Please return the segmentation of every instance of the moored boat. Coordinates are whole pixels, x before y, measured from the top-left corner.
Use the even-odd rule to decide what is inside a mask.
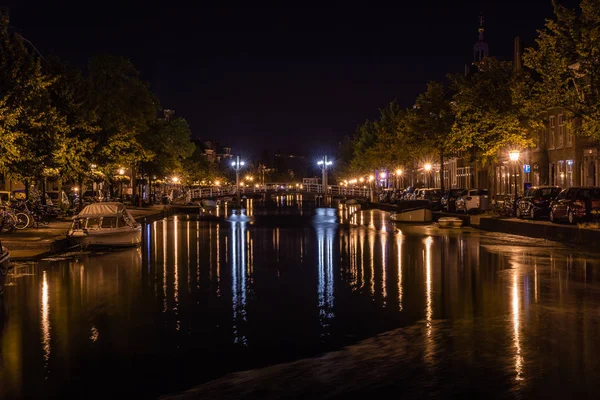
[[[418,223],[427,222],[432,222],[433,218],[431,209],[428,201],[416,200],[406,200],[408,201],[403,201],[398,205],[397,210],[390,215],[390,220],[397,222],[414,222]]]
[[[216,200],[210,199],[202,199],[201,202],[201,206],[205,208],[216,208],[218,205]]]
[[[8,251],[5,247],[0,244],[0,294],[2,294],[4,290],[4,287],[9,269],[10,255]]]
[[[111,203],[96,203],[86,206],[74,219],[72,225],[67,234],[67,236],[72,243],[81,245],[83,248],[91,246],[98,247],[120,247],[135,246],[141,244],[141,224],[137,223],[122,203],[115,202]]]
[[[462,227],[463,223],[463,220],[459,218],[455,217],[442,217],[438,219],[438,223],[439,227],[446,228],[457,228]]]

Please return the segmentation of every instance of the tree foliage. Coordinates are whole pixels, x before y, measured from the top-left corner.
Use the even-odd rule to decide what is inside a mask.
[[[189,127],[185,119],[181,118],[176,118],[171,120],[162,119],[156,120],[148,131],[140,137],[141,146],[153,153],[153,157],[151,161],[143,162],[143,168],[146,173],[158,176],[164,176],[175,173],[181,176],[183,171],[183,163],[185,159],[190,157],[195,151],[195,144],[190,140],[191,134]]]
[[[42,176],[44,169],[52,165],[53,157],[58,145],[57,140],[68,134],[70,129],[65,117],[59,113],[52,103],[49,89],[57,82],[57,77],[44,74],[39,58],[30,53],[21,37],[10,32],[7,18],[3,16],[0,20],[0,150],[3,154],[0,158],[0,168],[10,175],[23,179],[30,179]]]
[[[518,74],[514,74],[512,63],[499,61],[492,57],[488,57],[480,62],[478,71],[468,75],[455,75],[451,76],[453,88],[455,92],[452,103],[455,119],[449,140],[449,146],[453,149],[470,153],[483,164],[497,156],[499,150],[506,147],[524,148],[534,146],[529,116],[524,113],[522,98],[516,95],[524,83],[523,76]]]
[[[533,94],[529,105],[540,112],[559,107],[566,111],[570,126],[578,134],[600,139],[600,0],[580,0],[579,10],[572,10],[554,2],[554,18],[547,20],[544,28],[538,31],[538,36],[533,47],[526,49],[524,56],[524,64],[535,72],[538,78],[533,87]]]
[[[160,108],[158,100],[149,89],[149,84],[141,80],[138,72],[128,59],[115,56],[99,56],[91,59],[89,65],[91,92],[90,100],[98,117],[99,132],[95,154],[98,158],[97,164],[106,169],[107,174],[112,174],[116,168],[151,160],[154,156],[151,151],[143,147],[140,141],[140,135],[147,132],[155,121],[157,112]]]

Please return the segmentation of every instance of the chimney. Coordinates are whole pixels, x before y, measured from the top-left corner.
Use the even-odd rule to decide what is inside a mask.
[[[517,72],[521,71],[522,67],[522,61],[521,56],[522,58],[521,49],[520,39],[517,35],[514,40],[514,48],[513,63],[514,71]]]

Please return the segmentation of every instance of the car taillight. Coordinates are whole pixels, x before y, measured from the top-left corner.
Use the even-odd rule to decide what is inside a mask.
[[[579,200],[575,200],[574,202],[573,200],[573,205],[576,206],[580,207],[584,207],[584,206],[583,202]]]
[[[543,198],[537,198],[532,201],[536,204],[539,204],[543,202],[544,201]]]

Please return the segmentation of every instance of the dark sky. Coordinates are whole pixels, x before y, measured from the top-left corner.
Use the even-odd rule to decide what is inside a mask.
[[[231,5],[223,8],[181,7],[174,2],[79,2],[67,6],[45,1],[26,1],[10,4],[12,25],[44,54],[54,54],[82,68],[90,56],[101,53],[111,53],[129,57],[160,98],[163,107],[175,109],[177,115],[187,119],[195,137],[216,140],[248,155],[259,155],[263,149],[319,154],[334,151],[341,138],[352,133],[357,124],[376,116],[379,108],[394,99],[409,107],[428,80],[442,80],[446,73],[463,71],[465,62],[472,61],[472,47],[477,38],[478,14],[485,14],[486,41],[490,44],[490,54],[511,60],[514,35],[520,35],[526,44],[533,40],[536,31],[552,13],[551,0],[466,2],[425,0],[415,2],[397,1],[395,8],[376,8],[374,2],[342,2],[329,6],[309,7],[307,2],[285,2],[287,6],[274,8],[259,2],[246,2],[254,7],[236,8],[232,2],[211,2]]]

